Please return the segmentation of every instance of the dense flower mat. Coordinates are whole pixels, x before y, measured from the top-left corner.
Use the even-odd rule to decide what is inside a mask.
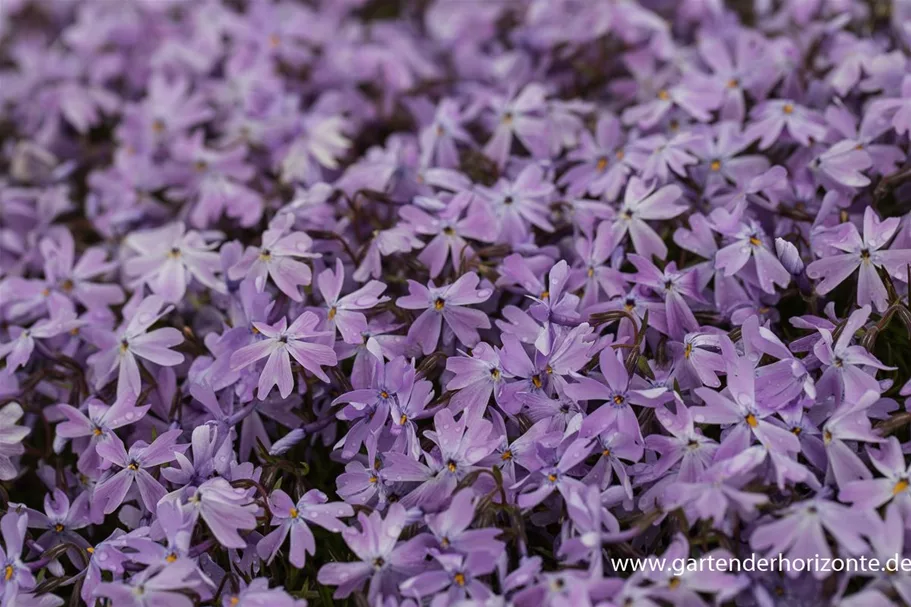
[[[0,606],[276,607],[338,604],[410,606],[902,605],[911,604],[911,571],[788,572],[619,571],[616,558],[784,555],[795,558],[911,557],[909,451],[911,233],[908,152],[911,127],[911,8],[883,0],[488,0],[3,0],[0,4],[0,502]]]

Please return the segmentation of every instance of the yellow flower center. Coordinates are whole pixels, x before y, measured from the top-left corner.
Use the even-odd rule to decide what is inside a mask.
[[[289,512],[291,518],[297,518],[299,514],[299,511],[294,507],[292,507]]]
[[[14,574],[14,569],[11,565],[7,565],[5,569],[5,576],[4,576],[6,581],[10,581],[12,578]]]
[[[447,464],[447,469],[452,473],[456,472],[457,468],[457,463],[452,460],[450,460]]]
[[[893,488],[892,493],[893,495],[897,495],[901,493],[906,491],[909,487],[909,481],[906,479],[902,479],[897,482]]]
[[[543,384],[541,379],[539,375],[535,374],[531,378],[533,386],[538,389],[540,389],[541,388]]]
[[[63,531],[64,529],[64,525],[57,523],[54,527],[55,531],[59,533]]]
[[[501,456],[501,460],[504,461],[508,461],[512,459],[513,457],[511,450],[505,450]]]
[[[597,162],[596,169],[597,171],[602,172],[605,170],[608,164],[608,159],[605,157],[601,157]]]
[[[755,429],[758,425],[758,421],[754,414],[750,413],[745,418],[745,420],[750,427]]]
[[[793,113],[794,109],[794,105],[790,103],[786,103],[783,107],[783,110],[784,114],[789,115]]]
[[[713,160],[710,165],[711,170],[715,172],[716,172],[720,171],[721,167],[721,162],[718,160]]]
[[[733,78],[728,81],[727,86],[728,88],[733,89],[738,88],[740,84],[738,79]]]
[[[329,310],[328,315],[328,319],[332,321],[335,317],[337,313],[337,311],[336,307],[331,307]]]
[[[685,359],[689,359],[692,353],[693,349],[693,348],[692,344],[688,343],[685,346],[684,353],[684,357]]]
[[[466,579],[464,574],[460,572],[455,574],[454,579],[455,583],[459,586],[464,586],[466,582]]]
[[[657,95],[660,100],[665,101],[669,100],[670,97],[668,91],[664,89],[662,89],[658,91]]]
[[[440,311],[444,308],[445,304],[444,300],[441,298],[439,298],[435,300],[434,305],[435,310]]]
[[[553,473],[550,473],[547,477],[548,481],[552,483],[555,483],[557,480],[557,475]]]
[[[750,237],[749,241],[751,245],[756,247],[761,246],[762,243],[760,239],[755,236],[751,236],[753,237]]]
[[[166,562],[171,563],[175,562],[178,558],[176,554],[172,552],[165,557]]]

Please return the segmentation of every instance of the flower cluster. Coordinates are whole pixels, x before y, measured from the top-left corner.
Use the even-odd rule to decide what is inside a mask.
[[[777,604],[911,605],[911,572],[631,572],[615,566],[616,557],[888,557],[911,553],[911,364],[911,191],[911,12],[906,3],[859,0],[516,0],[511,2],[318,0],[2,0],[0,18],[0,606],[297,607],[346,603],[384,607]]]

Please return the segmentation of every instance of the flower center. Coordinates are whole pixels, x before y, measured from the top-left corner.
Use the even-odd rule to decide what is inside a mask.
[[[501,456],[501,460],[504,461],[508,461],[512,459],[513,458],[513,454],[511,450],[505,450]]]
[[[460,572],[455,574],[454,579],[455,583],[460,587],[465,585],[466,581],[465,575]]]
[[[168,563],[172,563],[176,561],[179,557],[173,552],[172,552],[167,555],[165,559]]]
[[[793,113],[794,109],[794,105],[790,103],[786,103],[783,107],[782,110],[784,114],[789,115]]]
[[[688,342],[685,346],[684,353],[684,357],[685,359],[689,359],[692,353],[693,349],[693,345],[689,343]]]
[[[437,298],[434,302],[434,306],[435,310],[440,311],[443,309],[445,305],[445,301],[441,298]]]
[[[297,519],[299,512],[295,507],[292,507],[289,512],[291,518]]]
[[[755,247],[758,247],[762,245],[762,241],[757,237],[755,236],[751,236],[749,240],[750,244]]]
[[[532,383],[535,388],[539,389],[541,388],[543,384],[541,378],[539,374],[534,374],[531,379]]]
[[[758,425],[758,421],[754,414],[750,413],[745,418],[746,423],[752,428],[756,428]]]
[[[666,89],[662,89],[658,91],[657,96],[659,100],[665,101],[669,100],[670,97],[668,92]]]
[[[328,319],[332,321],[335,317],[337,313],[337,308],[333,306],[329,309],[328,314]]]
[[[57,523],[54,527],[55,531],[59,533],[63,531],[64,531],[65,528],[63,524]]]
[[[7,582],[11,580],[14,574],[14,569],[11,565],[7,565],[5,568],[5,573],[4,577]]]
[[[596,170],[599,172],[603,172],[606,168],[608,164],[608,160],[607,157],[602,157],[597,161]]]
[[[906,479],[900,479],[893,488],[892,493],[893,496],[897,495],[906,491],[909,487],[909,481]]]
[[[721,162],[718,160],[713,160],[710,165],[711,170],[715,172],[716,172],[720,171],[721,167]]]
[[[139,469],[139,465],[135,461],[131,461],[128,465],[127,468],[132,471],[136,471]]]
[[[457,465],[455,461],[450,459],[447,463],[447,468],[451,473],[455,473],[457,469]]]

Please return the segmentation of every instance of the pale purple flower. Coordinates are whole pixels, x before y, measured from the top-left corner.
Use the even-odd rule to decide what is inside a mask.
[[[859,269],[856,301],[859,306],[873,304],[878,311],[884,311],[887,304],[887,291],[877,271],[881,267],[893,278],[907,279],[907,266],[911,264],[911,249],[886,249],[899,227],[899,218],[879,219],[872,207],[866,207],[863,220],[863,238],[854,223],[845,223],[827,230],[820,236],[834,252],[807,265],[807,277],[820,281],[814,290],[824,296]]]
[[[326,495],[315,489],[309,491],[295,504],[285,492],[280,490],[273,492],[269,499],[270,507],[273,516],[272,523],[279,526],[257,543],[257,553],[268,563],[273,559],[290,533],[291,538],[290,561],[295,567],[304,568],[307,553],[313,555],[316,550],[316,541],[307,523],[314,523],[336,533],[340,532],[346,527],[339,521],[339,517],[349,517],[354,515],[354,510],[346,503],[329,503]]]
[[[431,280],[427,287],[413,280],[408,281],[409,295],[399,298],[396,302],[399,307],[412,310],[424,310],[409,328],[409,339],[420,345],[424,354],[429,354],[436,349],[442,333],[445,343],[452,341],[446,338],[448,332],[469,347],[474,346],[480,339],[477,329],[490,329],[490,321],[485,313],[467,306],[485,302],[491,296],[491,289],[484,287],[477,289],[480,279],[476,273],[466,273],[452,284],[437,288]]]
[[[649,259],[653,255],[663,259],[667,257],[667,247],[646,220],[666,220],[678,216],[686,210],[686,206],[680,202],[682,191],[677,185],[668,185],[656,190],[654,186],[650,187],[634,176],[627,185],[622,206],[613,221],[613,228],[618,242],[629,232],[635,252]]]
[[[136,254],[124,263],[124,270],[133,280],[133,286],[148,285],[152,292],[171,303],[178,303],[183,297],[190,282],[195,278],[202,285],[217,292],[225,292],[224,286],[216,275],[220,270],[219,256],[214,250],[217,246],[217,235],[188,231],[183,223],[178,222],[153,230],[130,233],[124,244]]]
[[[162,298],[154,294],[142,299],[140,290],[125,307],[125,319],[115,331],[97,331],[91,341],[101,350],[87,358],[94,371],[96,388],[102,388],[114,373],[118,372],[117,388],[119,397],[127,393],[139,394],[142,388],[138,358],[163,366],[173,366],[182,363],[185,357],[171,348],[183,342],[183,336],[176,328],[165,327],[149,331],[150,327],[171,311]]]
[[[177,454],[189,446],[176,444],[183,431],[175,429],[162,434],[149,445],[137,440],[128,451],[119,437],[112,433],[95,447],[99,456],[119,469],[100,482],[94,491],[93,498],[101,503],[105,515],[113,512],[127,499],[130,489],[136,485],[143,504],[147,510],[154,511],[158,501],[167,493],[160,482],[148,472],[147,468],[152,468],[174,460]]]
[[[335,365],[337,361],[333,348],[317,342],[332,335],[330,331],[313,331],[321,321],[313,312],[304,312],[288,327],[286,317],[280,318],[278,322],[272,325],[254,322],[254,327],[264,338],[237,351],[231,355],[231,368],[235,371],[248,367],[260,359],[268,357],[258,382],[258,398],[263,401],[276,385],[282,398],[288,398],[294,386],[291,364],[291,357],[304,368],[328,383],[328,377],[321,367]]]

